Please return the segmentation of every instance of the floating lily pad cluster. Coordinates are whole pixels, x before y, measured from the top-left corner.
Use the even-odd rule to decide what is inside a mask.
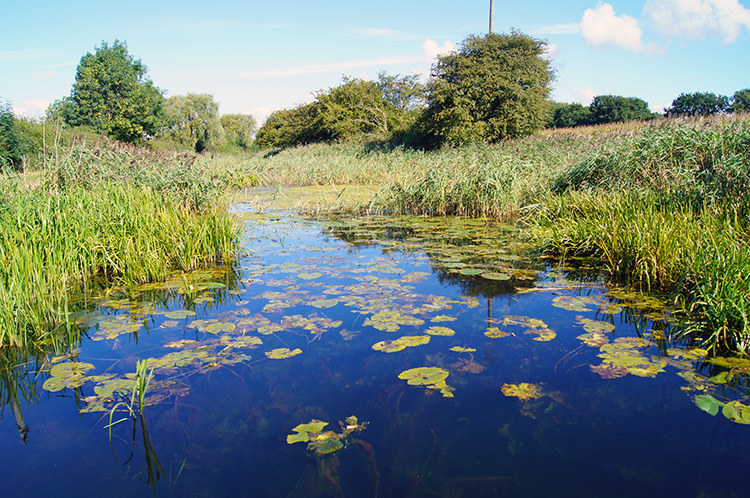
[[[366,428],[368,422],[359,422],[356,416],[350,416],[343,422],[339,422],[340,428],[340,432],[328,431],[322,431],[329,423],[315,419],[305,424],[301,424],[293,428],[293,433],[287,436],[287,444],[293,444],[299,442],[306,442],[308,451],[312,456],[320,458],[330,456],[337,453],[347,445],[352,434],[360,432]]]
[[[544,395],[540,385],[528,383],[521,383],[519,384],[504,384],[501,389],[502,393],[506,396],[515,397],[523,401],[540,398]]]
[[[556,333],[550,329],[544,321],[534,318],[523,316],[504,315],[501,319],[493,319],[492,322],[502,326],[502,329],[496,326],[491,326],[485,331],[484,335],[491,338],[499,338],[511,336],[513,334],[507,331],[508,327],[520,327],[524,330],[524,334],[534,335],[533,340],[541,342],[551,341],[556,337]]]

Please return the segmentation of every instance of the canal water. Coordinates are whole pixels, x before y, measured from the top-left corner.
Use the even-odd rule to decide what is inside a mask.
[[[747,496],[745,473],[750,464],[750,409],[746,412],[749,363],[737,358],[712,358],[698,346],[680,338],[681,324],[660,299],[605,286],[598,272],[584,263],[564,267],[535,256],[515,227],[480,220],[371,216],[304,216],[239,200],[232,209],[242,226],[242,255],[235,267],[207,269],[160,284],[112,290],[74,316],[82,337],[65,350],[3,358],[0,457],[2,496],[349,497],[518,497]],[[140,377],[144,397],[132,395]]]

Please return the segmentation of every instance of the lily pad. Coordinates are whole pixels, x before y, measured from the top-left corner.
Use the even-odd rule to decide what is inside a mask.
[[[725,405],[723,403],[712,396],[708,394],[702,394],[696,396],[693,401],[700,409],[713,416],[717,414],[719,409]]]
[[[455,335],[455,331],[451,328],[439,326],[434,326],[425,330],[426,334],[438,336],[451,336]]]
[[[267,352],[264,354],[270,359],[284,359],[292,357],[302,353],[302,350],[298,348],[291,351],[289,348],[278,348]]]
[[[463,347],[459,346],[457,346],[450,348],[451,351],[458,352],[465,352],[467,353],[476,352],[476,349],[474,348]]]
[[[324,427],[328,425],[328,422],[321,421],[316,419],[314,419],[306,424],[300,424],[292,429],[295,434],[287,435],[287,444],[293,444],[297,442],[309,442],[311,439],[311,434],[315,435],[321,431]]]
[[[516,397],[523,401],[540,398],[544,395],[539,385],[528,383],[522,383],[518,384],[504,384],[501,389],[505,396]]]
[[[182,319],[196,315],[196,312],[191,310],[175,310],[173,311],[169,311],[164,314],[165,317],[171,319]]]
[[[500,338],[507,337],[511,336],[511,334],[502,330],[497,327],[488,327],[484,334],[486,336],[490,338]]]
[[[425,335],[423,336],[404,336],[394,340],[380,341],[372,346],[373,350],[391,353],[401,351],[408,347],[423,345],[429,343],[430,339],[430,335]]]
[[[491,280],[504,281],[510,280],[511,276],[508,274],[500,272],[484,272],[481,274],[482,278]]]

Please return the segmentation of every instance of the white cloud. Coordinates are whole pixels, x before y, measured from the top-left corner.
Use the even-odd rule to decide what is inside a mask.
[[[586,43],[592,46],[597,47],[604,45],[614,45],[628,51],[638,52],[644,49],[642,38],[643,32],[635,18],[624,14],[617,16],[612,5],[605,3],[601,3],[594,9],[587,9],[584,13],[580,26],[581,35]]]
[[[738,0],[649,0],[644,7],[644,14],[651,19],[657,29],[664,34],[698,39],[702,38],[719,37],[725,43],[731,43],[744,34],[750,32],[750,10],[741,5]]]
[[[580,103],[586,106],[590,104],[599,93],[595,89],[591,88],[573,88],[573,93],[577,96],[576,102]]]
[[[269,108],[265,106],[259,106],[251,109],[250,114],[255,118],[257,126],[258,127],[262,126],[273,111]]]
[[[439,56],[445,55],[455,51],[455,45],[449,41],[446,41],[441,45],[436,41],[430,39],[426,39],[423,43],[423,49],[430,62],[434,62],[437,58]]]
[[[556,56],[559,52],[559,46],[555,44],[548,44],[545,48],[543,56],[547,59],[549,60]]]
[[[16,104],[13,105],[13,113],[17,116],[21,116],[29,118],[38,118],[43,116],[46,110],[49,105],[49,101],[43,100],[33,100],[31,101],[23,101],[20,105]]]

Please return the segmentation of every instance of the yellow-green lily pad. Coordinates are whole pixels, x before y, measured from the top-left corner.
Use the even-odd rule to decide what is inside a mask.
[[[278,348],[267,352],[264,354],[270,359],[284,359],[292,357],[302,353],[302,350],[298,348],[291,351],[289,348]]]
[[[523,401],[540,398],[544,395],[539,385],[528,383],[522,383],[518,384],[504,384],[501,389],[505,396],[516,397]]]

